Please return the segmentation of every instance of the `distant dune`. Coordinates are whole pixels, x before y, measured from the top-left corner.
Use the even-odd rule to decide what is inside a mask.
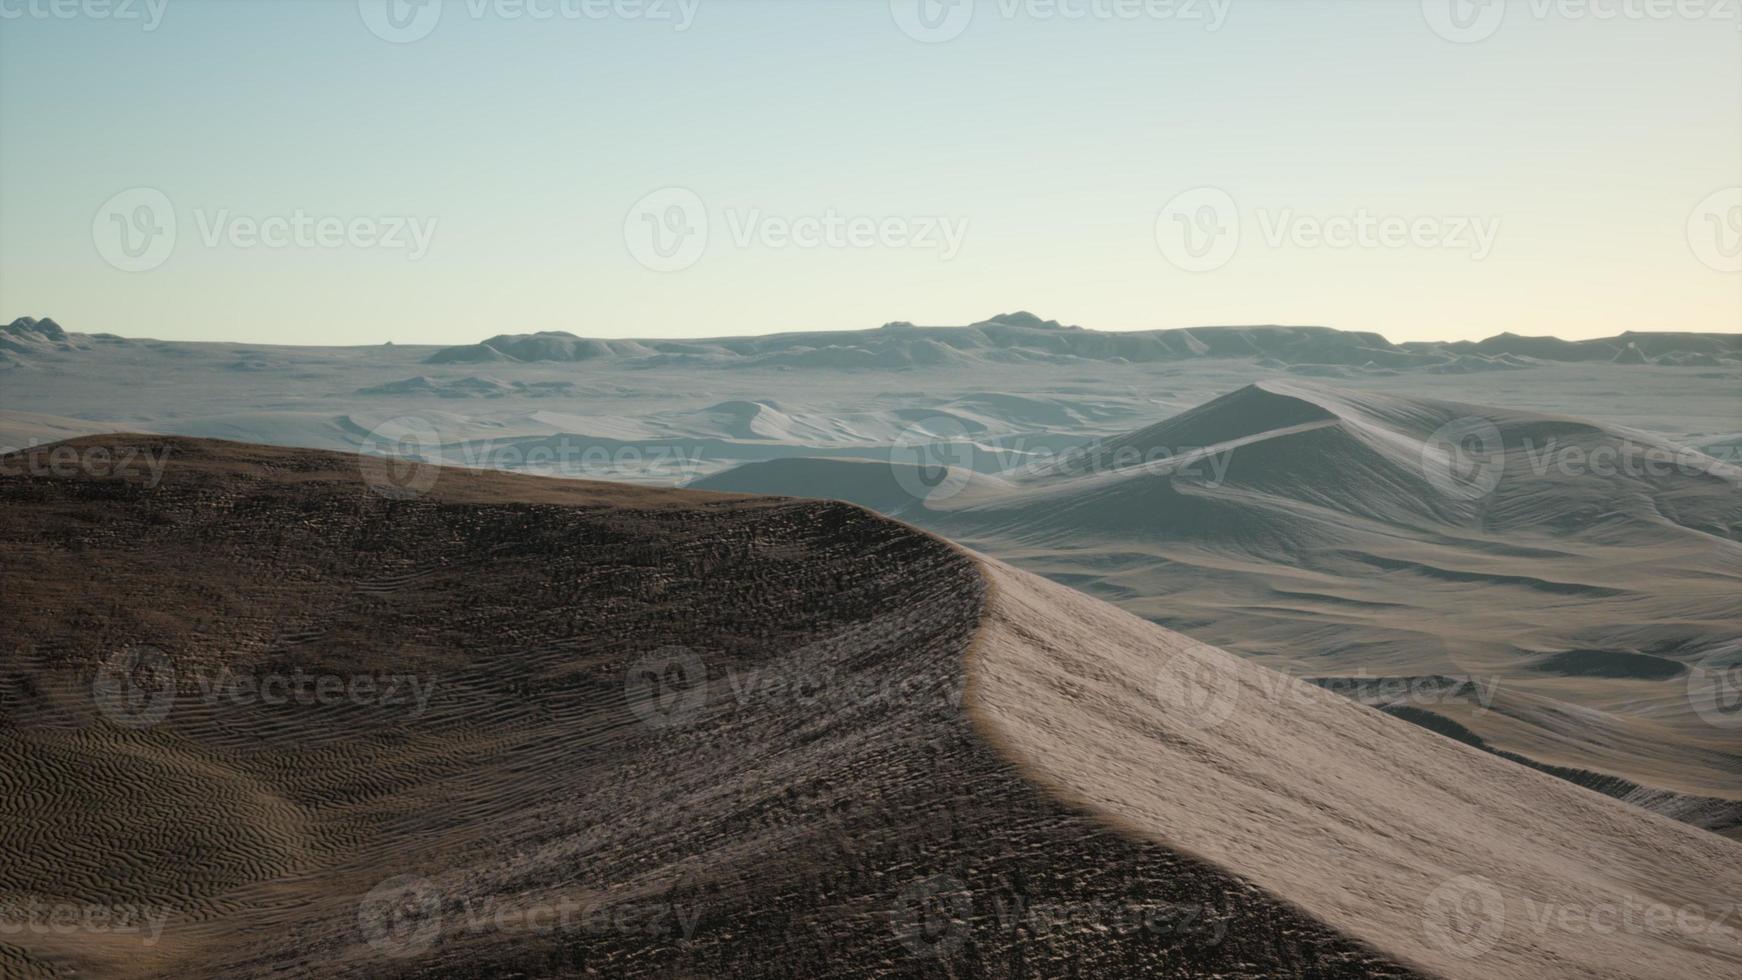
[[[838,498],[878,508],[1118,603],[1127,610],[1306,678],[1321,676],[1466,677],[1491,685],[1490,701],[1451,696],[1431,707],[1502,747],[1543,763],[1604,773],[1657,789],[1742,801],[1736,781],[1742,748],[1698,715],[1687,693],[1691,668],[1735,664],[1734,632],[1742,611],[1742,469],[1646,433],[1575,418],[1276,380],[1248,386],[1140,430],[1103,439],[998,475],[951,481],[941,492],[901,475],[908,462],[792,461],[749,465],[696,482],[698,488]]]
[[[395,465],[337,454],[181,439],[106,436],[69,444],[114,458],[168,460],[155,487],[142,464],[98,476],[46,472],[49,448],[5,459],[0,528],[18,590],[0,608],[3,646],[0,903],[10,908],[125,902],[164,912],[159,943],[24,930],[0,935],[0,970],[25,977],[73,967],[86,975],[455,977],[483,975],[754,976],[1161,976],[1732,977],[1742,966],[1742,936],[1713,919],[1742,889],[1742,845],[1620,803],[1260,667],[855,507]],[[266,703],[261,682],[288,676],[413,680],[423,700],[367,696]],[[1590,935],[1585,926],[1618,908],[1701,908],[1694,918]],[[529,926],[564,908],[588,913],[567,928]]]

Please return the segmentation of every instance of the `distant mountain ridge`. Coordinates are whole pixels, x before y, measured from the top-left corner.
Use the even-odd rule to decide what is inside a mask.
[[[436,348],[421,360],[432,365],[616,361],[641,367],[701,367],[848,370],[876,370],[984,364],[1161,363],[1213,358],[1246,359],[1308,377],[1336,377],[1418,370],[1444,374],[1523,369],[1547,362],[1603,362],[1713,368],[1742,362],[1742,334],[1630,331],[1614,337],[1578,341],[1504,333],[1478,341],[1391,342],[1379,333],[1314,326],[1217,326],[1118,332],[1091,330],[1018,310],[965,326],[919,326],[901,320],[868,330],[795,332],[753,336],[693,339],[598,339],[560,331],[498,334],[476,343]],[[50,318],[20,317],[0,330],[0,369],[78,353],[95,343],[139,343],[161,352],[174,342],[128,340],[109,334],[71,334]]]
[[[1479,341],[1393,343],[1378,333],[1309,326],[1196,327],[1124,332],[1096,331],[1017,311],[965,326],[921,326],[897,321],[872,330],[786,333],[762,336],[688,340],[595,340],[563,332],[497,335],[477,344],[445,348],[428,357],[429,363],[471,363],[499,360],[562,362],[614,357],[647,359],[650,363],[713,363],[718,365],[833,368],[889,368],[981,360],[1003,362],[1079,360],[1142,363],[1211,358],[1267,358],[1284,366],[1378,371],[1420,369],[1454,371],[1522,369],[1537,361],[1602,361],[1717,367],[1723,359],[1742,360],[1742,334],[1628,332],[1616,337],[1579,341],[1505,333]]]

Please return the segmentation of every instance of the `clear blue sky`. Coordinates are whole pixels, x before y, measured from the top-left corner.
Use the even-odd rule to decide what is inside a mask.
[[[1420,0],[1225,0],[1118,15],[1117,0],[1057,0],[1082,18],[1049,17],[1047,0],[974,0],[969,22],[943,20],[928,44],[903,31],[907,0],[662,0],[657,14],[590,16],[573,0],[456,0],[386,41],[395,32],[370,0],[174,0],[119,20],[91,0],[58,17],[44,0],[0,3],[0,316],[52,315],[70,329],[170,338],[283,343],[467,342],[503,331],[563,329],[590,336],[695,336],[874,326],[888,320],[958,324],[1017,307],[1102,330],[1274,321],[1377,330],[1396,340],[1484,336],[1506,330],[1584,338],[1629,329],[1742,330],[1742,277],[1728,269],[1742,216],[1723,192],[1742,183],[1742,27],[1730,19],[1601,18],[1515,0],[1500,21],[1449,40]],[[1222,224],[1201,202],[1231,201],[1241,237],[1232,254],[1180,255],[1157,241]],[[1328,248],[1315,237],[1361,215],[1417,230],[1408,241]],[[117,253],[118,237],[165,231],[136,188],[167,204],[177,228],[168,252]],[[302,214],[337,238],[260,246],[249,228]],[[645,236],[687,229],[698,205],[708,227],[700,248],[649,257]],[[831,218],[857,222],[861,238],[798,248],[782,235]],[[1591,0],[1599,8],[1641,7],[1640,0]],[[1225,197],[1177,196],[1207,186]]]

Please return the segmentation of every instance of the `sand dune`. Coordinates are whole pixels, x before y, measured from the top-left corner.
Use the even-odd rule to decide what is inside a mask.
[[[892,481],[838,460],[748,466],[695,484],[750,492],[837,497],[874,506],[1120,604],[1129,611],[1305,678],[1454,675],[1478,679],[1498,692],[1492,704],[1452,698],[1430,705],[1501,747],[1549,764],[1591,770],[1657,789],[1737,800],[1742,753],[1728,732],[1706,721],[1689,692],[1690,670],[1734,665],[1734,627],[1742,615],[1742,470],[1694,449],[1632,429],[1563,416],[1330,387],[1291,380],[1250,385],[1158,423],[988,479],[954,481],[943,494],[906,480],[907,496],[871,491]]]
[[[1742,961],[1734,929],[1650,926],[1592,937],[1577,930],[1618,901],[1694,906],[1712,920],[1737,893],[1738,844],[1643,812],[1278,675],[857,508],[440,469],[422,497],[373,493],[356,456],[178,439],[101,437],[72,445],[170,455],[159,486],[137,465],[122,475],[59,475],[8,465],[0,523],[17,589],[3,606],[4,693],[0,905],[8,909],[134,905],[162,911],[161,941],[16,928],[0,936],[0,967],[24,977],[70,966],[90,975],[468,976],[482,974],[913,976],[931,975],[1386,976],[1730,976]],[[412,678],[425,698],[270,702],[211,681],[227,670],[244,677]],[[112,656],[144,644],[163,658],[116,677]],[[1504,897],[1504,920],[1479,905],[1491,888]]]

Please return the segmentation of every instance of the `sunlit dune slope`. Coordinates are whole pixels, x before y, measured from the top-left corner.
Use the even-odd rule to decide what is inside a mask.
[[[1742,968],[1742,932],[1733,920],[1742,885],[1742,846],[1468,747],[1165,630],[1044,579],[986,560],[989,589],[986,623],[971,658],[968,708],[990,740],[1037,781],[1123,830],[1233,869],[1325,922],[1440,976],[1473,977],[1732,977]],[[1624,909],[1692,910],[1684,920],[1662,915],[1632,930],[1617,927]]]

